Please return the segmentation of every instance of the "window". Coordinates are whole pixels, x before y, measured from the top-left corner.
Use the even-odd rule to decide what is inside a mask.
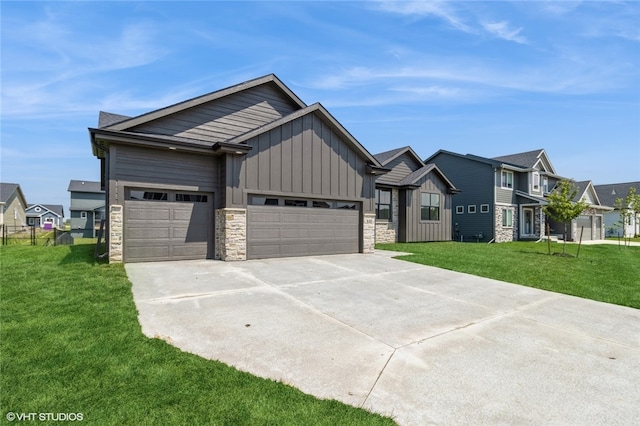
[[[464,206],[456,206],[456,214],[463,214],[464,212]]]
[[[503,188],[507,188],[512,189],[513,187],[513,172],[509,171],[502,171],[501,176],[501,185]]]
[[[385,189],[375,189],[375,201],[376,219],[385,220],[390,220],[391,216],[391,190]]]
[[[335,204],[335,208],[340,209],[358,210],[358,207],[356,203],[348,202],[336,202]]]
[[[548,179],[545,175],[542,179],[542,184],[544,193],[548,193],[549,192],[549,188]]]
[[[297,207],[307,207],[307,200],[289,199],[285,199],[284,201],[284,205],[286,206]]]
[[[30,226],[34,226],[35,222],[34,218],[33,217],[29,217],[28,219],[27,217],[27,224]]]
[[[489,204],[482,204],[480,207],[480,212],[483,213],[488,213],[489,211]]]
[[[278,204],[278,199],[276,198],[270,198],[258,196],[252,196],[251,199],[251,205],[264,205],[277,206]]]
[[[421,193],[421,220],[438,221],[440,214],[440,194],[425,193]]]
[[[168,201],[168,192],[156,192],[141,190],[134,190],[130,190],[129,199],[132,200],[138,200],[161,201]]]
[[[86,219],[87,217],[87,212],[85,211],[81,211],[80,216],[81,219]]]
[[[468,213],[473,214],[477,213],[476,212],[476,205],[468,205],[467,209]]]
[[[540,177],[539,173],[535,172],[534,171],[532,175],[533,183],[533,190],[535,191],[539,191],[540,189]]]
[[[177,193],[176,196],[176,201],[179,202],[188,202],[207,203],[208,201],[208,197],[207,195],[197,194],[191,194]]]
[[[509,209],[502,209],[502,226],[505,227],[512,227],[513,225],[513,211]]]

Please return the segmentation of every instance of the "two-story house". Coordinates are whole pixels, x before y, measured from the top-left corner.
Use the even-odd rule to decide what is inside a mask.
[[[519,240],[537,240],[544,237],[546,218],[542,207],[547,204],[546,196],[562,178],[556,171],[543,148],[537,150],[492,158],[488,158],[469,154],[460,154],[444,150],[439,151],[424,161],[436,164],[462,193],[455,197],[453,206],[454,238],[459,241],[490,241],[501,242]],[[578,197],[588,200],[589,207],[579,219],[573,221],[567,238],[574,241],[580,237],[577,230],[587,225],[587,232],[583,233],[583,239],[603,239],[602,218],[605,209],[600,204],[590,182],[577,182],[579,192]],[[558,235],[562,234],[563,229],[561,224],[550,222],[551,234]]]
[[[459,191],[436,165],[424,163],[411,147],[404,147],[373,155],[388,172],[376,177],[375,188],[376,237],[376,243],[393,242],[448,241],[452,240],[452,197]]]
[[[71,236],[75,238],[95,238],[98,232],[101,220],[105,218],[105,191],[103,190],[100,182],[85,181],[79,180],[71,180],[68,189],[70,193],[70,214]]]
[[[26,215],[25,211],[28,205],[20,185],[15,183],[0,183],[0,225],[6,227],[6,233],[13,233],[23,230],[27,224]]]

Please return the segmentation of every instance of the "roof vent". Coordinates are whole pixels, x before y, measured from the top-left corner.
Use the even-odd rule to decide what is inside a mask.
[[[613,189],[612,190],[611,194],[613,195],[617,195],[615,188]]]

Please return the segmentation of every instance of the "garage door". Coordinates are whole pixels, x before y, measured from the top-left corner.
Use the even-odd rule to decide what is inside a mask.
[[[280,205],[276,206],[268,205],[248,205],[248,226],[247,257],[251,259],[313,255],[355,253],[359,252],[360,229],[359,222],[359,211],[356,203],[324,202],[296,200],[280,200]],[[297,205],[282,206],[283,202],[297,203]]]
[[[602,239],[602,217],[600,216],[596,216],[595,221],[595,239],[599,239],[598,240]]]
[[[576,240],[580,240],[580,236],[582,232],[582,239],[582,241],[592,240],[592,216],[579,216],[577,220],[577,231]],[[584,226],[584,232],[581,231]]]
[[[125,203],[124,226],[124,261],[129,262],[197,259],[213,258],[213,194],[174,191],[129,189]]]

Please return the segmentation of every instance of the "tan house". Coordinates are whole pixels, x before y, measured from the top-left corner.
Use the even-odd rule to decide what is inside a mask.
[[[27,225],[27,220],[25,211],[28,206],[27,202],[19,184],[11,183],[0,183],[0,225],[6,226],[7,233],[11,233],[23,230]]]

